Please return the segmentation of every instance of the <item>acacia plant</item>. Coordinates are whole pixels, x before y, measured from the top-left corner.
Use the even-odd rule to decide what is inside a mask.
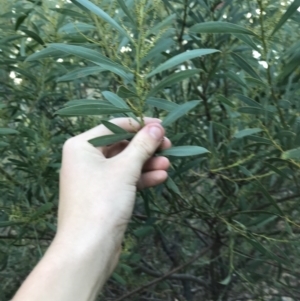
[[[300,165],[299,68],[299,0],[275,2],[271,0],[240,1],[236,0],[71,0],[17,0],[9,1],[0,0],[1,13],[0,22],[0,133],[1,162],[0,169],[0,299],[8,300],[44,252],[55,234],[58,197],[58,178],[63,142],[71,137],[102,122],[113,134],[89,141],[96,146],[103,146],[123,140],[130,140],[134,136],[109,122],[111,117],[128,116],[143,124],[143,116],[160,117],[174,147],[161,153],[171,158],[168,182],[158,187],[139,192],[132,219],[125,237],[123,251],[119,265],[97,300],[229,300],[262,300],[281,301],[299,300],[299,170]]]

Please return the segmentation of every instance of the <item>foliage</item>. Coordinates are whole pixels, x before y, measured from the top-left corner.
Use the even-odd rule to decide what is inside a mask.
[[[66,139],[102,122],[112,131],[111,137],[90,142],[98,146],[133,137],[107,122],[112,116],[161,117],[175,148],[164,153],[171,159],[170,179],[162,186],[139,193],[133,217],[128,229],[119,266],[99,296],[99,300],[299,300],[299,215],[300,184],[298,179],[300,163],[299,68],[299,0],[275,2],[270,0],[243,1],[187,0],[79,0],[65,1],[1,0],[2,14],[0,20],[0,142],[1,154],[0,177],[1,198],[0,203],[0,300],[8,300],[46,249],[55,233],[58,198],[58,180],[62,145]]]

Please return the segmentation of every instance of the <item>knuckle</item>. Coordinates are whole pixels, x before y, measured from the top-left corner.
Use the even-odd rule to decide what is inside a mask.
[[[63,151],[64,153],[75,152],[73,151],[79,148],[81,143],[76,138],[77,137],[72,137],[65,141],[65,142],[63,146]]]

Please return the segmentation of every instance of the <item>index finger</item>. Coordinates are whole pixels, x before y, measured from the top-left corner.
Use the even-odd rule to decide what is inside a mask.
[[[141,124],[132,118],[125,118],[121,117],[123,118],[117,118],[110,120],[109,121],[129,132],[133,133],[138,131],[142,128]],[[75,137],[77,137],[86,141],[98,137],[106,135],[112,134],[112,132],[102,124],[101,124],[79,135]],[[143,119],[145,124],[156,123],[161,123],[161,120],[156,118],[144,117]]]

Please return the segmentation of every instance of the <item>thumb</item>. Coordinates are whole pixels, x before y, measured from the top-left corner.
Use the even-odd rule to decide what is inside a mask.
[[[152,157],[155,152],[162,142],[165,132],[164,128],[158,123],[151,123],[142,128],[135,136],[128,146],[122,153],[122,157],[127,159],[125,162],[127,162],[139,170],[140,172],[145,162],[151,157]]]

